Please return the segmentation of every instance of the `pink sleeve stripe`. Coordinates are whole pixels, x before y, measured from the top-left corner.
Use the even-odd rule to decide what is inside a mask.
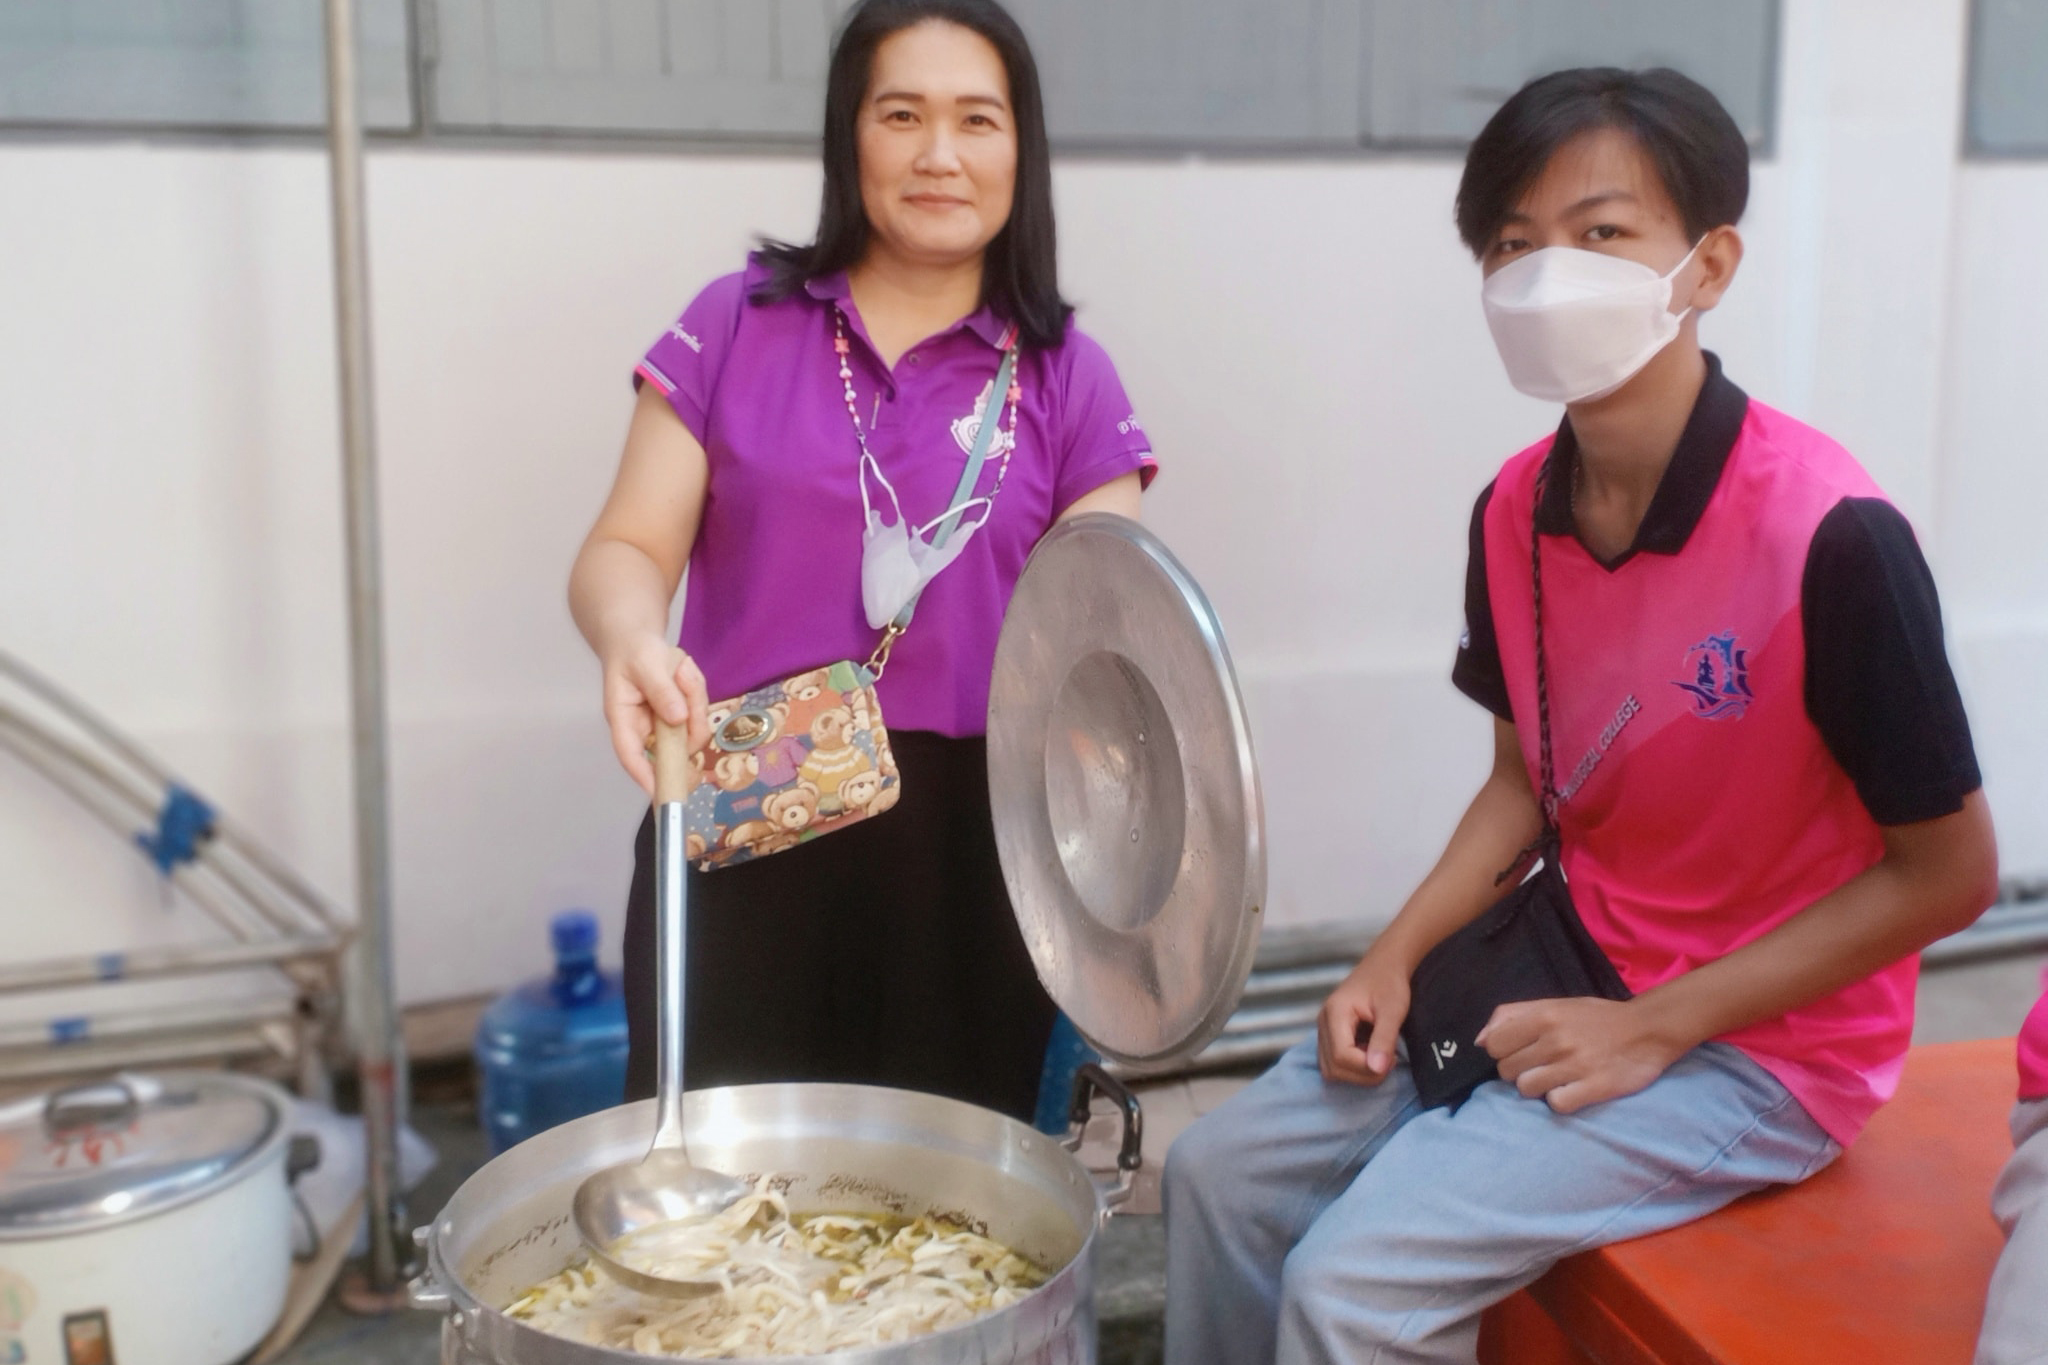
[[[649,361],[644,360],[636,366],[635,372],[655,385],[665,395],[673,395],[677,387],[676,383],[665,375]]]

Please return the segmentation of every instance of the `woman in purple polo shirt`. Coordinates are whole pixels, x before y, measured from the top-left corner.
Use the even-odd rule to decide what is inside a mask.
[[[774,1080],[835,1080],[917,1088],[1029,1117],[1055,1009],[1037,983],[1009,905],[994,845],[982,734],[1000,621],[1029,552],[1056,520],[1093,509],[1134,516],[1153,461],[1109,357],[1075,327],[1058,291],[1049,155],[1036,68],[1022,31],[995,0],[863,0],[842,30],[828,75],[822,218],[811,245],[771,244],[697,296],[637,367],[638,400],[615,486],[571,573],[571,609],[602,665],[605,713],[621,765],[651,788],[643,747],[656,713],[706,743],[708,704],[843,658],[867,658],[880,640],[863,607],[863,446],[880,472],[867,486],[885,516],[922,527],[948,510],[982,422],[996,422],[977,494],[993,500],[956,558],[927,584],[879,688],[903,782],[896,809],[789,850],[710,873],[691,872],[686,1017],[690,1087]],[[628,914],[624,960],[632,1039],[628,1096],[653,1093],[652,823],[642,823]],[[669,606],[687,567],[689,582],[679,648],[664,633]],[[992,391],[1006,351],[1017,352],[1011,392]]]

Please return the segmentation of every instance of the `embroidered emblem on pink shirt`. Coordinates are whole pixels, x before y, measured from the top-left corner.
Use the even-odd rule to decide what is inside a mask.
[[[1698,718],[1712,720],[1741,718],[1753,697],[1748,678],[1747,649],[1737,648],[1737,635],[1733,631],[1712,635],[1690,648],[1685,664],[1691,675],[1689,679],[1673,681],[1673,685],[1690,694],[1693,700],[1693,714]]]

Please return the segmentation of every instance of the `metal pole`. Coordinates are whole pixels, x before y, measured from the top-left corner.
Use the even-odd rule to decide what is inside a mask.
[[[330,159],[347,549],[352,698],[352,740],[359,913],[353,967],[352,1009],[366,1134],[369,1253],[366,1307],[400,1290],[400,1231],[404,1221],[397,1178],[397,1130],[402,1117],[398,1073],[403,1061],[393,990],[382,608],[360,114],[358,107],[353,0],[325,0]]]

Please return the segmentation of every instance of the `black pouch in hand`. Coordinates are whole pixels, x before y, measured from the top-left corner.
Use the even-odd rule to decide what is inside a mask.
[[[1424,957],[1411,979],[1411,1007],[1400,1029],[1421,1101],[1426,1108],[1460,1105],[1475,1087],[1498,1075],[1495,1061],[1476,1040],[1499,1004],[1581,996],[1623,1001],[1631,996],[1615,968],[1581,922],[1558,866],[1556,844],[1545,843],[1541,867],[1477,919],[1449,937]]]

